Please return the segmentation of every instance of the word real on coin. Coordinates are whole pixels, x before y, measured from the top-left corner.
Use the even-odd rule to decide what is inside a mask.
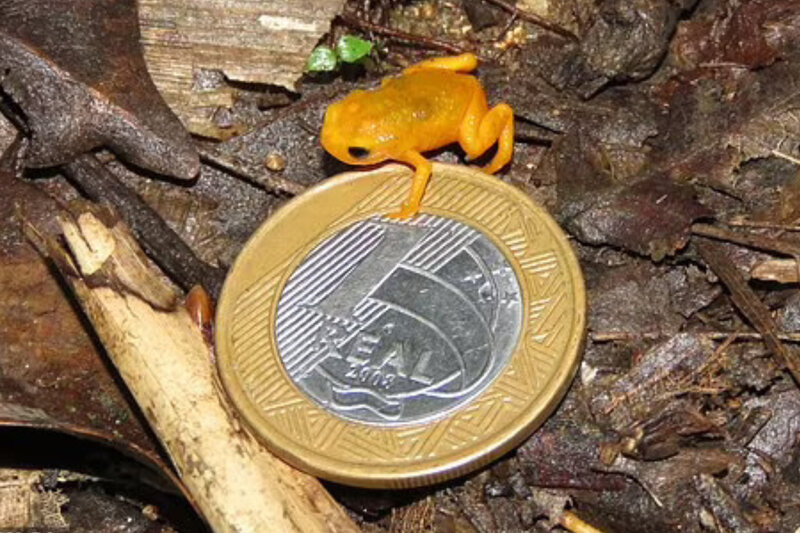
[[[245,420],[276,454],[301,469],[333,481],[367,487],[407,487],[439,482],[471,471],[507,452],[539,426],[562,398],[577,368],[585,323],[585,291],[577,261],[558,225],[521,192],[474,169],[437,164],[420,214],[410,220],[387,217],[406,192],[410,171],[397,166],[339,176],[289,202],[256,232],[235,263],[220,297],[217,318],[218,361],[224,386]]]

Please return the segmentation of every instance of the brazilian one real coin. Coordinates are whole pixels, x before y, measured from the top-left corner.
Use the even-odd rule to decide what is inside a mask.
[[[275,454],[304,471],[329,480],[358,486],[402,488],[440,482],[470,472],[512,449],[542,423],[564,395],[577,368],[585,324],[585,290],[579,266],[564,234],[548,214],[522,193],[498,179],[468,167],[436,164],[419,215],[410,219],[391,218],[407,195],[412,171],[397,165],[336,176],[287,203],[256,231],[236,261],[222,291],[217,314],[216,350],[223,384],[242,417]]]

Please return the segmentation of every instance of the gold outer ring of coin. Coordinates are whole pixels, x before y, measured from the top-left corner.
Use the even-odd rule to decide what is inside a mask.
[[[408,193],[411,171],[405,166],[389,165],[371,171],[346,173],[330,179],[288,202],[256,231],[234,263],[219,300],[216,325],[217,360],[223,385],[244,420],[275,454],[300,469],[324,479],[367,488],[406,488],[437,483],[464,475],[496,459],[519,444],[546,420],[565,394],[577,369],[583,344],[586,315],[585,287],[578,262],[563,232],[544,210],[515,188],[474,168],[435,163],[421,212],[452,218],[480,230],[499,248],[517,273],[523,296],[523,326],[511,360],[492,383],[472,401],[430,422],[384,427],[345,420],[317,405],[294,384],[280,361],[273,327],[282,288],[304,257],[320,243],[353,222],[373,216],[395,212]]]

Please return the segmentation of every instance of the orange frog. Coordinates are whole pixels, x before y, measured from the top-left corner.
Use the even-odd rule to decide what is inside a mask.
[[[394,217],[406,218],[417,214],[433,165],[420,153],[458,142],[470,159],[475,159],[497,142],[499,150],[483,171],[494,173],[510,161],[513,148],[514,125],[512,107],[503,103],[489,109],[485,93],[479,81],[468,73],[477,67],[477,59],[474,54],[466,53],[458,56],[433,58],[409,67],[398,77],[384,79],[379,88],[367,91],[357,90],[327,108],[321,135],[322,146],[331,154],[345,163],[356,165],[369,165],[388,160],[400,161],[415,168],[410,194]]]

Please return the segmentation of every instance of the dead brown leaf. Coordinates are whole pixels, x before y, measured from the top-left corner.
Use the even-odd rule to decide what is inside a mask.
[[[669,113],[663,133],[654,140],[653,170],[666,172],[674,178],[697,180],[728,191],[735,191],[736,179],[735,171],[741,163],[754,158],[774,156],[800,161],[798,149],[800,142],[800,57],[796,54],[765,68],[751,72],[738,72],[734,78],[717,79],[708,74],[690,83],[684,83],[668,98]]]
[[[138,21],[135,0],[108,2],[100,0],[75,0],[66,10],[63,2],[56,0],[10,0],[0,3],[0,86],[23,111],[32,139],[25,159],[28,166],[41,167],[65,164],[80,154],[105,144],[130,162],[155,172],[185,179],[193,178],[199,170],[199,161],[188,134],[163,101],[148,75],[139,44]]]
[[[724,1],[708,2],[689,20],[679,24],[671,45],[673,59],[680,68],[688,70],[702,66],[718,66],[733,65],[746,68],[764,67],[787,54],[800,38],[800,4],[793,0],[752,0],[745,2],[732,2]]]

